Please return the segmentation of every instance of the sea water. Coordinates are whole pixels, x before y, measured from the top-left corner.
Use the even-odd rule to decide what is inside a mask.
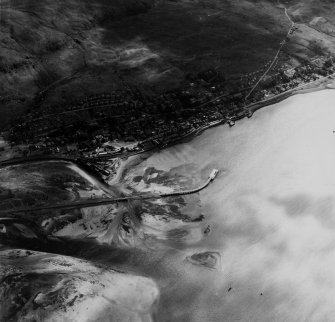
[[[213,168],[218,168],[221,172],[211,185],[200,193],[205,219],[211,227],[211,234],[203,238],[202,242],[184,252],[172,252],[160,264],[169,266],[174,273],[167,277],[166,287],[161,289],[162,294],[158,312],[158,321],[333,321],[335,311],[335,90],[326,90],[318,92],[294,96],[280,103],[259,110],[252,118],[239,121],[233,128],[221,126],[208,130],[188,143],[180,144],[153,155],[145,162],[145,166],[151,166],[165,170],[185,164],[194,164],[198,169],[199,176],[205,179]],[[203,251],[220,252],[221,261],[216,270],[198,267],[186,262],[184,256]]]

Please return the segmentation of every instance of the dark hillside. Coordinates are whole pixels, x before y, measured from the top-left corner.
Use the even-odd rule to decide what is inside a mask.
[[[38,93],[43,93],[43,104],[64,104],[79,97],[120,87],[125,83],[134,84],[149,92],[160,92],[181,85],[186,75],[212,68],[222,70],[228,79],[260,69],[272,59],[290,26],[290,22],[284,12],[285,5],[291,18],[297,23],[298,29],[280,59],[281,64],[295,65],[320,53],[335,53],[335,9],[330,1],[264,1],[203,0],[193,1],[182,0],[168,1],[140,0],[54,0],[6,0],[1,3],[0,40],[0,95],[2,114],[1,123],[5,122],[10,114],[23,109],[31,103]]]

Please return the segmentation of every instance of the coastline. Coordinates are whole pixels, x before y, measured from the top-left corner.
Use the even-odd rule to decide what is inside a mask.
[[[254,112],[264,107],[278,103],[292,96],[300,94],[307,93],[324,90],[325,89],[332,89],[329,84],[330,80],[335,89],[335,73],[324,77],[306,84],[302,85],[280,94],[275,97],[269,98],[262,101],[251,104],[246,108],[251,108],[251,111]],[[309,89],[308,86],[313,86]]]
[[[278,95],[275,97],[271,97],[267,99],[263,100],[259,102],[253,103],[245,107],[245,109],[248,109],[253,113],[261,109],[278,103],[286,99],[295,95],[309,93],[323,90],[328,89],[335,89],[335,79],[332,78],[335,77],[335,74],[331,74],[310,83],[302,85],[296,88],[290,90]],[[165,146],[171,146],[175,144],[183,143],[188,142],[195,137],[199,135],[204,131],[208,129],[219,125],[223,125],[227,123],[225,120],[219,120],[211,123],[193,131],[192,133],[188,134],[172,143]],[[240,115],[233,119],[235,121],[245,118],[245,114]],[[312,86],[311,88],[305,88],[305,87]],[[330,80],[332,83],[328,84]]]
[[[223,271],[212,274],[195,271],[192,289],[196,286],[203,290],[203,296],[197,300],[189,310],[193,312],[199,307],[208,312],[232,312],[235,320],[249,320],[250,315],[261,311],[259,321],[278,320],[276,305],[285,306],[281,320],[289,321],[292,316],[302,320],[312,314],[311,304],[318,305],[318,296],[320,291],[324,295],[328,294],[326,284],[316,282],[305,285],[306,279],[313,281],[320,269],[326,278],[332,278],[329,268],[323,268],[323,251],[319,258],[320,248],[332,251],[328,258],[332,266],[334,221],[333,212],[333,175],[332,166],[335,158],[333,146],[333,105],[335,92],[326,90],[292,97],[268,109],[260,111],[252,122],[243,119],[242,124],[231,129],[227,127],[217,127],[194,139],[191,143],[171,148],[152,157],[143,166],[157,165],[158,169],[166,171],[181,164],[194,163],[197,168],[197,173],[201,173],[214,164],[225,170],[225,174],[200,195],[206,222],[210,224],[211,232],[199,245],[192,245],[186,255],[207,251],[219,251],[223,260]],[[209,303],[205,309],[202,300],[211,294],[213,289],[221,290],[220,297]],[[290,307],[292,301],[297,301],[302,310],[296,311],[294,307]],[[330,300],[323,303],[323,307],[332,304]],[[169,299],[164,304],[168,308]],[[301,296],[308,293],[308,297]]]
[[[333,112],[330,105],[325,109],[327,98],[319,102],[319,97],[328,96],[325,90],[314,99],[302,95],[283,102],[282,106],[260,111],[251,122],[245,118],[236,128],[218,127],[199,136],[187,144],[163,150],[139,166],[153,165],[172,167],[193,162],[200,167],[196,170],[199,175],[215,163],[222,169],[227,169],[226,173],[200,195],[202,210],[206,218],[198,233],[204,232],[206,224],[210,224],[210,231],[198,243],[189,243],[181,249],[168,251],[162,248],[152,246],[156,240],[149,240],[148,265],[157,271],[152,271],[136,260],[127,264],[125,271],[132,270],[150,277],[160,286],[165,285],[165,269],[161,276],[156,272],[166,265],[171,275],[176,276],[176,284],[162,288],[162,295],[158,304],[158,319],[167,314],[174,320],[179,320],[178,312],[201,314],[200,310],[209,315],[221,316],[229,311],[233,320],[247,320],[250,315],[261,310],[260,321],[276,320],[276,303],[285,307],[283,321],[297,315],[303,320],[303,314],[310,314],[308,303],[317,301],[315,289],[325,292],[321,285],[306,289],[305,276],[313,280],[319,275],[309,270],[309,258],[315,258],[319,245],[317,236],[310,234],[309,225],[316,225],[307,210],[304,218],[297,210],[297,216],[290,216],[290,207],[286,216],[286,201],[292,199],[299,204],[301,195],[313,196],[316,202],[324,200],[332,193],[331,179],[327,178],[335,158],[331,158],[326,162],[328,173],[320,172],[328,158],[318,159],[323,151],[331,151]],[[198,254],[215,254],[222,259],[222,267],[213,269],[197,265],[187,260]],[[135,163],[152,154],[148,153],[122,160],[118,180],[122,180],[128,169],[136,167]],[[325,237],[330,232],[326,229],[318,234],[328,248],[333,244]],[[295,312],[289,305],[297,298],[302,308]],[[109,266],[121,269],[109,256],[104,254]],[[221,295],[208,302],[202,300],[213,295],[213,290]],[[199,290],[200,296],[188,302],[195,290]],[[167,223],[162,222],[167,231],[175,233]],[[318,268],[324,274],[328,274],[321,264]],[[149,222],[147,226],[155,228],[156,222]],[[323,263],[321,256],[314,264]],[[323,125],[323,131],[319,131],[318,123]],[[316,148],[311,154],[310,143]],[[309,107],[309,102],[314,100],[314,107]],[[327,147],[321,145],[329,138]],[[304,266],[301,279],[301,260]],[[170,245],[168,240],[160,243]],[[293,250],[298,256],[291,256]],[[293,285],[287,290],[286,284]],[[309,293],[309,297],[300,296]],[[193,137],[200,133],[193,132]],[[334,92],[328,94],[333,98]],[[190,174],[186,168],[185,173]]]
[[[195,128],[191,132],[186,134],[160,146],[154,147],[149,149],[117,156],[121,159],[121,165],[112,179],[105,181],[99,173],[87,165],[85,166],[85,158],[81,156],[73,156],[52,154],[50,155],[37,155],[26,157],[16,157],[3,160],[0,161],[0,166],[12,165],[32,161],[39,161],[55,159],[77,163],[83,166],[93,174],[99,177],[99,180],[108,185],[116,184],[120,182],[126,173],[131,167],[134,161],[137,165],[138,158],[145,159],[156,152],[175,145],[189,142],[206,130],[214,127],[228,123],[224,118],[219,120],[213,121],[199,128]],[[274,97],[270,97],[258,102],[247,105],[241,113],[232,118],[232,121],[239,121],[247,116],[246,111],[250,111],[252,114],[261,109],[280,102],[294,95],[309,93],[329,89],[335,89],[335,73],[306,84],[304,84],[277,95]],[[88,161],[97,160],[109,160],[104,156],[103,158],[87,158]],[[2,144],[6,144],[6,141],[2,140]],[[116,157],[111,157],[112,159]]]

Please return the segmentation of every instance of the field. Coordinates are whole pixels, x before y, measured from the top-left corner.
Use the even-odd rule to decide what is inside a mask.
[[[280,57],[280,65],[295,65],[316,55],[335,52],[334,31],[335,11],[329,1],[287,1],[282,4],[276,1],[234,1],[230,0],[188,1],[155,1],[151,0],[133,1],[85,1],[15,0],[2,2],[1,18],[0,93],[2,116],[0,125],[6,123],[11,115],[19,113],[32,103],[38,93],[43,94],[43,104],[66,104],[80,97],[123,87],[125,83],[138,86],[148,93],[162,92],[180,86],[185,83],[190,75],[212,68],[222,71],[228,80],[258,70],[272,59],[290,26],[290,22],[285,15],[283,4],[287,7],[291,17],[297,24],[298,29]]]

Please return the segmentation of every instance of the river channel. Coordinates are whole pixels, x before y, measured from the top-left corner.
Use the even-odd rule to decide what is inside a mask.
[[[157,285],[160,294],[151,315],[154,321],[333,321],[335,290],[335,115],[335,91],[327,90],[292,97],[282,102],[257,111],[252,118],[239,121],[234,127],[220,126],[208,130],[189,142],[176,145],[155,153],[140,163],[133,166],[123,178],[128,183],[138,181],[138,192],[141,188],[172,189],[156,183],[147,186],[138,178],[150,168],[149,180],[153,180],[165,173],[181,178],[190,178],[185,184],[203,182],[214,167],[220,170],[215,180],[195,198],[185,199],[190,204],[182,206],[190,212],[197,212],[190,222],[183,222],[177,217],[172,220],[156,221],[150,219],[158,208],[146,208],[146,222],[130,217],[136,234],[115,238],[118,227],[123,222],[122,215],[116,215],[110,228],[100,236],[92,230],[90,238],[96,237],[104,245],[85,243],[86,251],[80,250],[72,254],[128,273],[141,275],[152,279]],[[66,164],[69,168],[98,188],[108,192],[99,182],[74,165]],[[202,265],[194,254],[201,254],[212,261],[213,265]],[[75,239],[76,227],[74,222],[65,232]],[[93,227],[96,213],[85,213]],[[164,239],[167,234],[160,233],[163,229],[176,239]],[[128,204],[128,211],[134,213],[136,205]],[[200,214],[204,216],[202,221],[195,220]],[[187,238],[187,229],[192,238]]]

